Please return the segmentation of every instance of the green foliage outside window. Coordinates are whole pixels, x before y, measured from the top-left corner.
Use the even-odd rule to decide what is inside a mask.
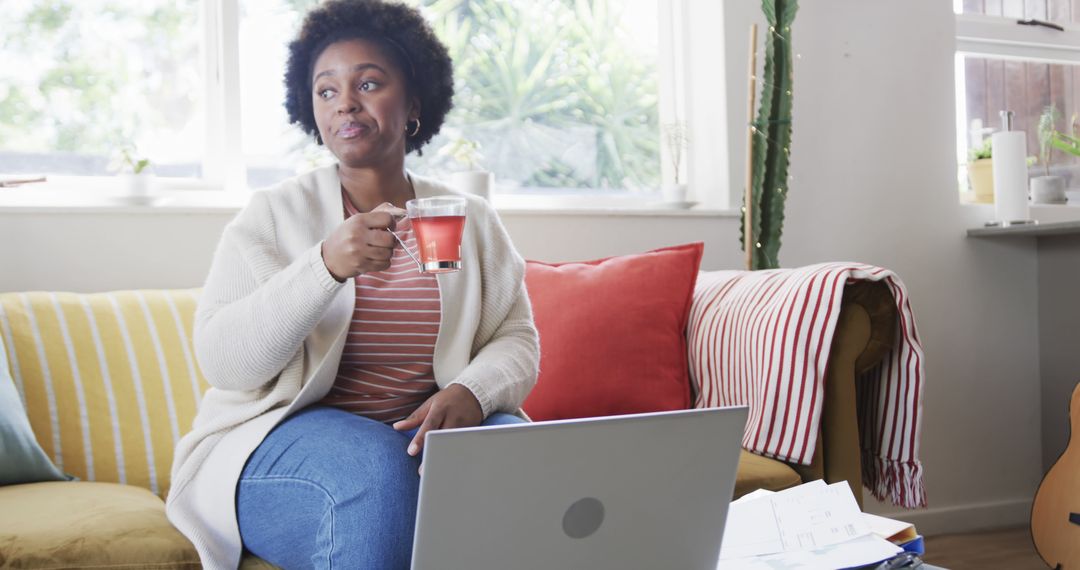
[[[456,65],[456,105],[441,133],[413,165],[436,172],[456,168],[441,146],[473,140],[483,151],[482,166],[496,173],[499,180],[524,187],[656,189],[660,181],[657,65],[654,57],[643,56],[623,21],[624,1],[613,0],[409,0],[422,9],[448,47]],[[4,34],[0,35],[0,170],[11,169],[11,152],[61,155],[60,164],[77,158],[92,162],[85,172],[107,173],[108,158],[123,146],[138,145],[161,166],[172,158],[159,156],[153,145],[140,138],[150,132],[173,143],[181,139],[193,155],[178,158],[195,175],[203,142],[199,114],[203,90],[199,1],[29,0],[0,13]],[[317,3],[313,0],[282,0],[296,14],[298,28],[304,12]]]
[[[0,150],[30,153],[67,153],[100,158],[102,165],[117,148],[134,142],[147,130],[180,130],[189,121],[201,96],[197,2],[141,2],[98,0],[36,0],[5,7],[0,18],[4,31],[0,38]]]
[[[659,130],[656,62],[640,56],[622,22],[623,3],[618,0],[563,0],[547,2],[524,0],[423,0],[419,2],[455,60],[456,104],[436,145],[462,138],[477,141],[484,150],[485,166],[503,180],[511,180],[527,187],[599,188],[655,188],[659,186]]]

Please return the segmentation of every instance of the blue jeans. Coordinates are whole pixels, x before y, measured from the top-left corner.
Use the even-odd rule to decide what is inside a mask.
[[[282,568],[394,569],[410,567],[420,477],[418,473],[420,458],[407,455],[406,448],[417,430],[398,432],[386,424],[331,407],[313,406],[292,415],[270,432],[247,461],[236,489],[237,520],[245,549]],[[495,413],[481,424],[487,426],[524,422],[511,414]]]

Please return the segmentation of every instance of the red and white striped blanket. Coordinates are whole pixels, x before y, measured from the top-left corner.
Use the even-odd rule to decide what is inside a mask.
[[[895,300],[900,318],[896,344],[881,364],[858,378],[858,420],[863,452],[863,481],[876,497],[909,508],[925,506],[926,500],[918,454],[924,357],[906,290],[899,277],[887,269],[856,263],[826,263],[794,269],[704,272],[699,275],[688,325],[688,344],[692,382],[697,393],[694,407],[749,405],[750,413],[743,440],[744,448],[763,455],[806,465],[812,460],[822,408],[828,353],[837,323],[844,285],[857,280],[885,281]]]

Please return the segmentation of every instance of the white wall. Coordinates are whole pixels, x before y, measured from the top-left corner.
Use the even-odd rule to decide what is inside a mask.
[[[1039,338],[1042,397],[1042,461],[1044,469],[1049,469],[1058,459],[1070,441],[1070,398],[1080,378],[1080,311],[1078,296],[1080,289],[1080,235],[1046,236],[1038,239],[1039,277]],[[1075,446],[1080,439],[1080,433],[1073,429],[1071,443]],[[1072,409],[1073,416],[1080,412]]]
[[[37,290],[91,292],[136,288],[164,288],[201,287],[218,238],[233,214],[174,214],[164,210],[152,213],[18,213],[0,208],[0,292]],[[703,240],[707,251],[701,267],[712,270],[731,267],[738,263],[738,225],[731,234],[731,220],[718,217],[570,216],[511,214],[502,216],[520,252],[530,259],[553,261],[579,260],[638,252],[664,246]]]
[[[910,517],[926,532],[1023,523],[1040,476],[1036,261],[1033,243],[966,239],[963,232],[992,216],[987,208],[958,205],[954,160],[953,21],[950,2],[920,0],[902,3],[859,0],[832,0],[802,3],[794,27],[794,45],[801,58],[796,61],[792,187],[781,260],[788,266],[833,259],[854,259],[893,268],[908,286],[926,354],[926,384],[921,457],[925,467],[930,511],[925,515]],[[727,34],[743,36],[757,2],[728,2]],[[745,60],[745,49],[728,57]],[[871,506],[873,510],[889,512],[891,507]],[[731,72],[729,85],[740,76]]]
[[[233,215],[227,214],[44,214],[20,214],[0,211],[0,291],[45,290],[64,290],[88,293],[95,291],[137,288],[193,287],[201,286],[222,229]]]
[[[25,291],[34,290],[90,292],[137,288],[176,288],[201,286],[222,229],[234,214],[104,213],[43,213],[21,213],[5,210],[0,212],[0,291]]]
[[[897,270],[908,286],[927,358],[927,375],[921,456],[926,469],[930,511],[902,514],[928,533],[1024,523],[1040,475],[1036,252],[1032,240],[968,240],[963,232],[992,215],[986,208],[958,205],[954,172],[953,27],[949,1],[919,0],[897,3],[880,0],[805,0],[794,25],[794,45],[802,57],[796,62],[792,186],[781,258],[788,267],[829,260],[859,260]],[[0,290],[59,289],[83,291],[133,287],[196,286],[204,275],[215,240],[227,217],[156,214],[144,216],[0,215]],[[738,220],[731,218],[668,218],[511,215],[504,220],[525,257],[550,260],[579,259],[618,254],[689,241],[706,241],[705,269],[739,267]],[[726,0],[724,30],[729,35],[727,58],[729,123],[745,125],[745,66],[748,23],[761,5],[754,0]],[[744,133],[732,129],[728,145],[741,151]],[[733,185],[741,186],[742,172],[732,172]],[[891,506],[869,505],[876,512],[891,512]],[[740,168],[744,159],[735,155],[730,162]]]

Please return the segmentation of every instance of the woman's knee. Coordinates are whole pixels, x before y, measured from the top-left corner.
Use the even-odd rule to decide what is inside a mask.
[[[340,469],[347,478],[347,488],[342,488],[332,508],[336,529],[334,534],[340,556],[350,558],[342,567],[371,567],[388,568],[407,567],[411,551],[415,523],[420,480],[418,472],[420,460],[405,453],[408,439],[384,425],[389,431],[380,430],[356,438],[352,456],[341,461]]]
[[[508,425],[527,423],[527,421],[515,415],[502,412],[494,412],[480,425],[485,426]]]
[[[273,529],[260,528],[259,519],[277,527],[288,527],[288,532],[311,533],[305,550],[316,559],[327,556],[338,561],[333,567],[367,567],[360,560],[398,560],[407,565],[414,525],[419,484],[419,459],[406,454],[407,438],[384,424],[335,410],[322,408],[310,410],[292,418],[270,435],[251,460],[258,464],[246,466],[237,492],[238,514],[245,543],[260,544],[263,551],[280,539]]]
[[[305,479],[278,476],[269,477],[243,478],[238,482],[236,496],[236,512],[238,527],[245,548],[262,558],[284,568],[311,567],[314,559],[325,558],[329,552],[328,544],[333,544],[328,535],[332,525],[326,524],[334,508],[334,499],[322,485]]]
[[[400,486],[383,476],[367,477],[355,475],[332,492],[321,482],[281,477],[240,481],[237,515],[243,543],[253,553],[282,567],[347,568],[406,568],[410,557],[416,512],[416,491],[409,486]]]

